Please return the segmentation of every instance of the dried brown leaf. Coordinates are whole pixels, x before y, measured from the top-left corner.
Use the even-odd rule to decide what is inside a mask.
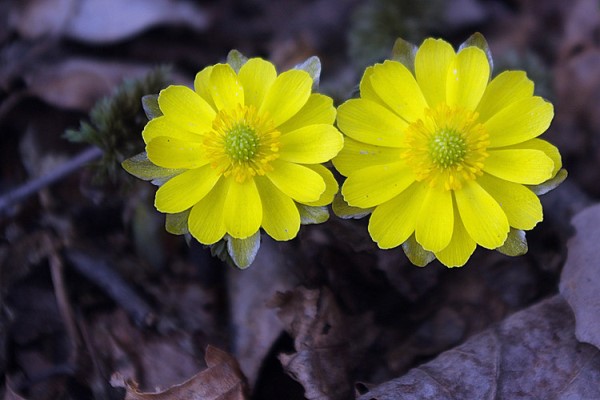
[[[291,292],[279,293],[272,303],[280,309],[278,315],[284,323],[287,330],[294,339],[295,354],[281,354],[279,358],[287,373],[303,385],[306,399],[333,400],[337,399],[344,400],[352,396],[351,371],[361,354],[362,345],[371,339],[363,327],[371,325],[367,322],[368,317],[352,317],[343,313],[339,307],[332,292],[326,288],[313,290],[304,288],[298,288]]]
[[[17,392],[13,389],[13,385],[9,376],[7,374],[6,379],[6,388],[3,400],[28,400],[23,397],[16,393]]]
[[[598,296],[598,288],[600,288],[600,270],[597,265],[600,254],[598,247],[600,240],[600,205],[595,205],[584,209],[571,220],[577,231],[575,236],[568,241],[569,254],[561,276],[560,291],[571,307],[575,315],[576,327],[575,332],[577,337],[580,341],[592,344],[600,349],[600,296]]]
[[[277,291],[291,290],[296,284],[296,276],[290,272],[289,266],[286,262],[286,254],[291,254],[281,248],[286,243],[277,243],[265,235],[262,239],[261,248],[251,268],[244,270],[233,268],[227,269],[232,323],[236,334],[234,340],[235,354],[247,379],[252,387],[258,377],[260,368],[267,354],[284,329],[282,322],[278,319],[276,310],[266,304]]]
[[[596,399],[600,397],[600,351],[587,344],[578,342],[575,337],[573,315],[563,297],[558,295],[518,313],[505,320],[498,326],[473,337],[461,346],[443,353],[432,361],[410,371],[406,375],[379,385],[360,396],[357,400],[456,399]]]
[[[111,63],[88,59],[73,58],[57,63],[43,65],[28,72],[24,78],[29,88],[29,92],[50,104],[60,108],[73,109],[87,112],[100,98],[108,95],[126,78],[130,79],[140,77],[147,73],[149,68],[144,66],[121,63]]]
[[[114,374],[110,383],[115,387],[123,387],[127,390],[125,400],[243,400],[248,399],[246,382],[237,362],[234,358],[227,353],[209,345],[206,350],[205,358],[208,368],[181,384],[173,386],[166,391],[154,393],[143,393],[139,391],[136,383],[127,381],[118,373]]]
[[[203,30],[208,26],[209,18],[206,12],[190,2],[178,0],[155,0],[150,2],[145,0],[80,0],[29,0],[13,8],[10,21],[13,27],[23,36],[30,39],[40,38],[46,36],[66,36],[73,39],[95,43],[102,43],[113,42],[126,39],[154,26],[169,24],[185,26],[198,30]]]

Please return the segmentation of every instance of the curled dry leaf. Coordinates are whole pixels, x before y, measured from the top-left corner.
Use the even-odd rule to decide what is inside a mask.
[[[243,400],[248,399],[246,382],[237,362],[234,358],[225,352],[209,345],[206,350],[205,360],[208,368],[181,384],[173,386],[166,391],[155,393],[145,393],[139,392],[136,383],[127,381],[120,374],[116,373],[111,377],[111,384],[115,387],[122,387],[126,389],[125,400]]]
[[[498,326],[473,337],[461,346],[443,353],[432,361],[410,371],[406,375],[379,385],[361,396],[357,400],[454,399],[600,399],[600,351],[589,345],[576,340],[573,327],[574,323],[572,312],[562,296],[558,295],[518,313],[505,320]]]
[[[371,340],[364,327],[369,325],[368,316],[351,317],[343,313],[337,304],[333,293],[326,288],[312,290],[304,288],[298,288],[291,292],[279,293],[272,303],[279,308],[279,316],[284,323],[287,330],[294,339],[295,354],[281,354],[279,358],[287,373],[303,385],[306,399],[333,400],[346,400],[352,397],[351,372],[361,357],[362,343]]]
[[[209,20],[207,13],[191,2],[176,0],[130,0],[126,1],[116,0],[29,0],[13,8],[10,20],[13,27],[23,36],[29,39],[34,39],[46,36],[66,36],[72,39],[95,43],[103,43],[116,42],[130,37],[154,26],[169,24],[189,27],[196,30],[203,30],[208,26]]]
[[[600,296],[598,296],[598,288],[600,288],[600,270],[597,265],[600,254],[598,247],[600,239],[600,205],[595,205],[585,209],[577,214],[572,220],[577,232],[575,236],[568,241],[568,257],[561,275],[560,291],[571,307],[575,315],[576,328],[575,332],[577,337],[580,341],[592,344],[600,349]]]

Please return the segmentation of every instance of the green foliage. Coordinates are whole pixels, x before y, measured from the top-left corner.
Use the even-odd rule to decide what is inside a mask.
[[[358,7],[352,19],[349,35],[349,51],[356,67],[361,69],[368,65],[389,57],[389,52],[397,38],[401,37],[410,42],[419,43],[442,22],[445,3],[441,0],[415,1],[404,0],[370,0]]]
[[[209,247],[212,255],[233,266],[244,269],[251,265],[255,258],[260,247],[261,235],[259,230],[253,235],[245,239],[236,239],[228,235]]]
[[[143,151],[143,145],[140,134],[147,122],[140,99],[145,95],[157,93],[163,88],[167,86],[170,74],[170,68],[163,66],[150,71],[145,77],[134,80],[126,80],[117,88],[113,94],[98,101],[89,113],[89,121],[81,121],[79,129],[66,130],[65,138],[73,142],[93,144],[103,150],[103,157],[98,166],[98,178],[109,178],[114,181],[121,170],[120,164],[126,157]]]
[[[511,228],[508,235],[507,239],[504,244],[500,247],[495,250],[501,253],[510,256],[518,256],[526,254],[528,250],[528,243],[527,245],[526,235],[524,231]]]
[[[425,266],[435,259],[434,253],[428,251],[423,248],[416,240],[415,233],[401,245],[408,259],[415,265],[421,267]]]

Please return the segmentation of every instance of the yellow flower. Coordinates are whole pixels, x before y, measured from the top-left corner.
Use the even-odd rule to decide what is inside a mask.
[[[553,107],[549,102],[533,95],[534,85],[522,71],[507,71],[490,80],[490,62],[485,52],[477,46],[464,46],[457,54],[450,44],[442,40],[428,39],[417,49],[412,66],[389,60],[366,69],[360,84],[360,98],[347,101],[338,108],[338,126],[347,137],[342,151],[333,161],[336,168],[347,178],[342,187],[343,198],[350,206],[373,210],[369,222],[369,233],[381,248],[392,248],[413,239],[447,266],[463,266],[478,245],[490,249],[502,247],[511,230],[529,230],[542,220],[542,206],[531,185],[542,184],[555,176],[561,167],[560,153],[552,144],[538,138],[549,126],[553,117]]]
[[[245,239],[256,235],[260,228],[276,240],[288,240],[294,238],[299,230],[303,207],[328,205],[337,191],[337,184],[331,172],[320,164],[329,160],[337,154],[343,145],[343,136],[333,125],[336,113],[331,98],[312,92],[313,79],[305,70],[296,69],[278,74],[272,64],[259,58],[253,58],[244,63],[236,72],[228,63],[209,66],[196,75],[193,90],[183,86],[170,86],[159,93],[157,116],[149,121],[143,132],[148,162],[144,163],[144,155],[129,160],[124,167],[138,177],[157,180],[160,185],[155,198],[155,206],[160,212],[167,213],[167,229],[176,233],[188,232],[202,244],[213,244],[226,237]]]

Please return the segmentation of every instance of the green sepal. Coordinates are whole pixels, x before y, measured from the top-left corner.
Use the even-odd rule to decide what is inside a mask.
[[[244,269],[251,265],[255,258],[260,247],[260,230],[253,235],[244,239],[236,239],[228,235],[226,236],[227,244],[227,251],[233,262],[239,269]]]
[[[189,234],[188,224],[188,220],[191,208],[182,212],[173,214],[166,214],[165,226],[166,231],[172,234],[179,235]]]
[[[149,94],[151,95],[146,95],[142,97],[142,103],[143,109],[149,121],[150,120],[162,116],[163,114],[159,107],[158,100],[158,94]]]
[[[297,203],[297,207],[299,211],[302,225],[317,224],[326,222],[329,218],[329,212],[326,206],[310,206],[302,204]]]
[[[320,59],[316,56],[311,56],[303,62],[296,65],[294,69],[302,70],[307,72],[313,80],[313,91],[318,87],[320,80],[321,68],[321,64]]]
[[[335,214],[339,217],[343,219],[359,219],[364,217],[368,215],[372,212],[374,208],[364,209],[356,207],[350,206],[344,199],[340,192],[336,193],[336,194],[332,203],[332,208]]]
[[[526,254],[528,250],[528,246],[525,231],[511,228],[508,234],[508,236],[504,244],[496,249],[499,252],[508,256],[518,256]]]
[[[435,259],[435,255],[431,252],[426,250],[417,242],[414,234],[412,234],[402,245],[404,252],[410,261],[415,265],[421,267],[425,266]]]
[[[239,73],[239,71],[244,64],[248,61],[248,58],[242,54],[242,53],[237,50],[233,49],[228,53],[227,58],[227,64],[229,64],[236,73]]]
[[[482,50],[485,54],[488,60],[490,67],[490,76],[491,78],[493,67],[493,59],[491,51],[488,43],[484,36],[481,33],[477,32],[472,35],[465,41],[459,46],[459,51],[465,48],[470,47],[476,47]]]
[[[547,193],[559,186],[568,176],[568,172],[563,168],[558,171],[554,177],[541,184],[528,186],[527,187],[532,190],[535,194],[539,196]]]
[[[391,59],[397,61],[401,63],[409,69],[415,75],[415,59],[418,48],[417,46],[401,38],[397,38],[395,42],[392,50]]]
[[[124,169],[129,173],[142,180],[151,181],[152,184],[159,186],[163,184],[171,178],[183,172],[184,170],[163,168],[155,165],[148,158],[146,152],[142,152],[128,159],[124,160],[121,164]]]

